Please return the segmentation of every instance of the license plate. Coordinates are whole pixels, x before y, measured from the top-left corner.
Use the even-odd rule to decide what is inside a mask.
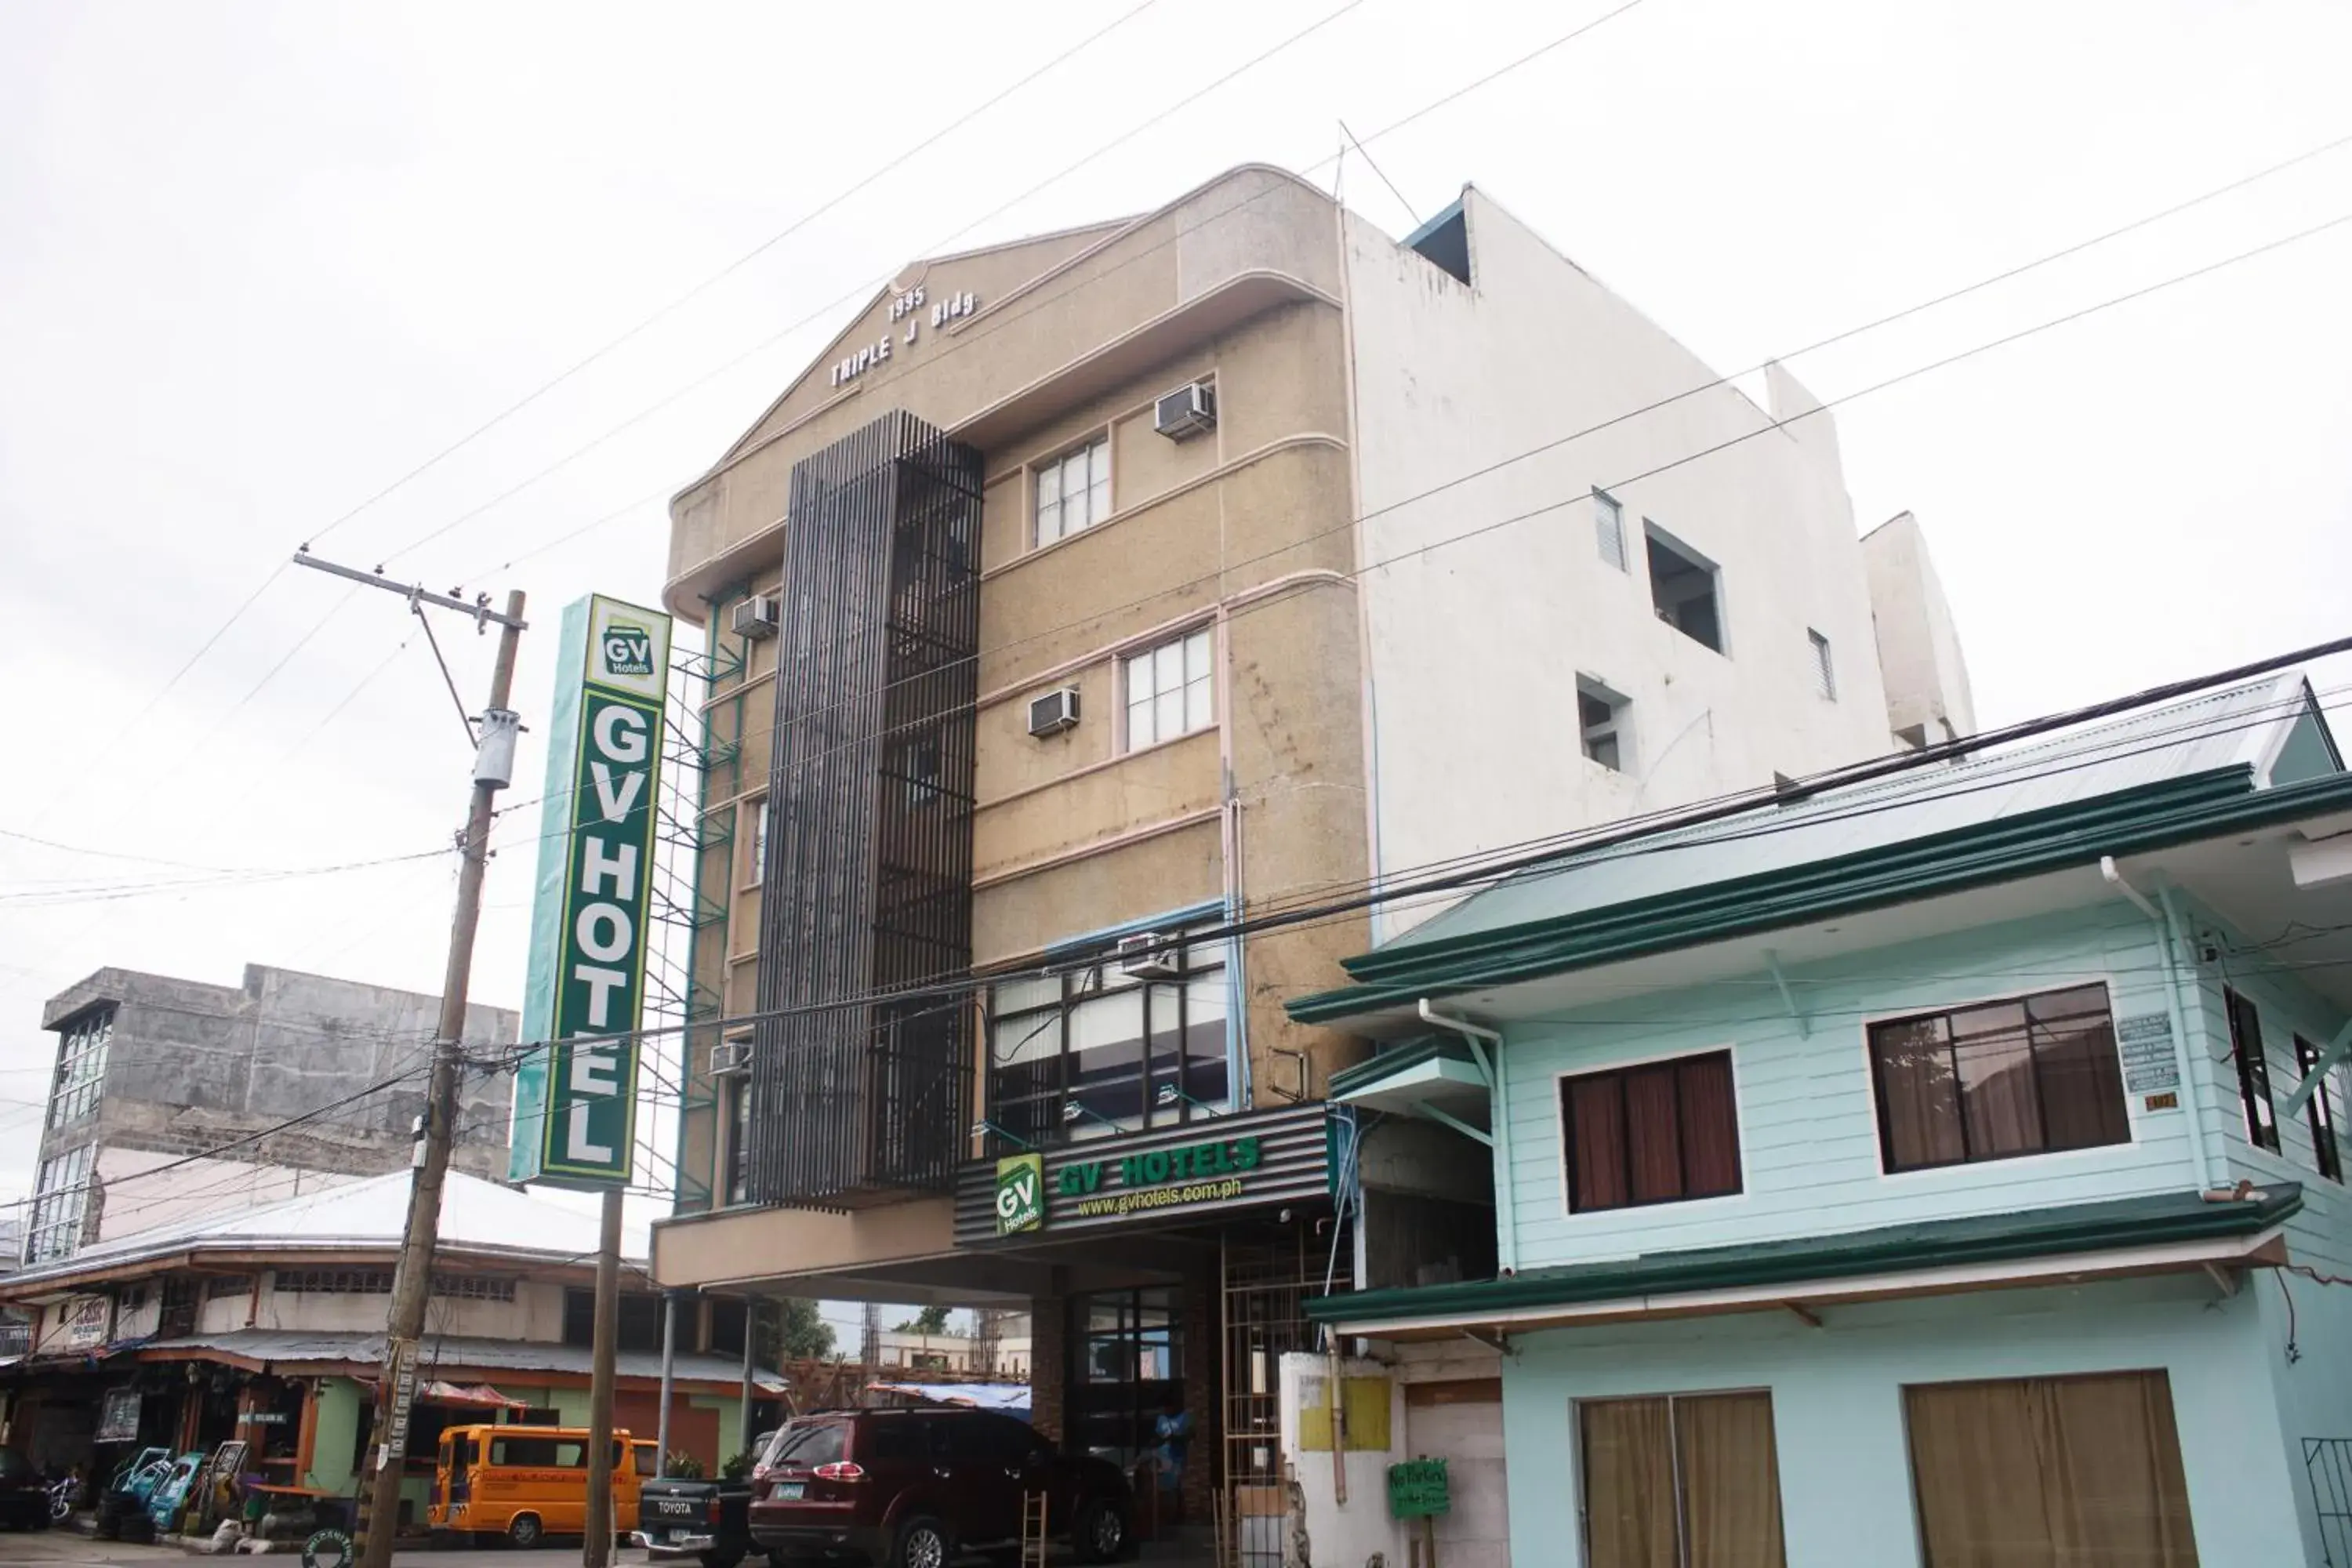
[[[804,1483],[795,1482],[779,1483],[775,1489],[775,1496],[781,1500],[801,1500],[804,1495]]]

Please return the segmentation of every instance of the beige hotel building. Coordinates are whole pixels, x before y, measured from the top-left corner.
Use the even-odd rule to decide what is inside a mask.
[[[1312,1344],[1299,1301],[1322,1290],[1491,1273],[1493,1175],[1484,1149],[1419,1121],[1363,1131],[1322,1102],[1328,1080],[1370,1045],[1286,1019],[1285,1000],[1339,983],[1339,963],[1428,914],[1427,897],[1229,939],[1220,926],[1391,886],[1532,841],[1967,731],[1967,677],[1919,529],[1906,514],[1859,538],[1830,418],[1777,366],[1752,400],[1476,189],[1402,243],[1283,170],[1248,165],[1142,215],[910,265],[673,505],[666,604],[709,636],[694,1036],[680,1131],[678,1213],[656,1229],[656,1279],[708,1291],[1004,1306],[1034,1313],[1034,1421],[1063,1444],[1134,1460],[1171,1388],[1197,1418],[1187,1506],[1204,1519],[1206,1487],[1274,1476],[1275,1355]],[[972,968],[1019,977],[957,987]]]

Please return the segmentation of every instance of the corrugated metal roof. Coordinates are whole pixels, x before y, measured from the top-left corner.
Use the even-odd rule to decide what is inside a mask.
[[[381,1364],[385,1336],[362,1331],[309,1331],[246,1329],[150,1342],[145,1348],[157,1351],[206,1350],[268,1363],[335,1363]],[[586,1375],[592,1371],[590,1349],[568,1344],[430,1335],[424,1338],[420,1371],[429,1377],[442,1368],[526,1373],[549,1372]],[[740,1363],[730,1358],[703,1353],[679,1353],[674,1360],[675,1376],[692,1382],[740,1383]],[[616,1371],[620,1376],[659,1378],[661,1359],[657,1352],[616,1352]],[[779,1392],[787,1387],[784,1380],[771,1369],[757,1369],[754,1378],[761,1387]]]
[[[381,1248],[397,1244],[404,1230],[411,1175],[404,1170],[326,1188],[266,1205],[142,1230],[85,1247],[69,1258],[14,1273],[5,1281],[12,1289],[87,1271],[190,1250],[282,1251],[296,1253]],[[598,1215],[455,1170],[445,1180],[438,1235],[443,1247],[505,1253],[520,1263],[592,1260],[600,1245]],[[646,1228],[640,1225],[624,1229],[625,1258],[641,1271],[650,1246]]]
[[[1574,853],[1489,888],[1377,950],[1379,955],[1402,954],[1431,942],[1632,903],[1644,899],[1863,851],[2217,770],[2262,764],[2296,722],[2313,711],[2302,677],[2288,674],[2067,731],[1780,805],[1768,805],[1693,828],[1663,832],[1602,849]]]

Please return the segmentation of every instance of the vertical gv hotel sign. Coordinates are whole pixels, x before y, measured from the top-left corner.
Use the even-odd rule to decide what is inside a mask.
[[[546,1042],[524,1057],[518,1072],[509,1173],[511,1180],[589,1189],[625,1185],[631,1181],[646,943],[671,626],[667,615],[593,595],[563,612],[548,752],[546,805],[534,896],[528,983],[522,1025],[525,1042]]]

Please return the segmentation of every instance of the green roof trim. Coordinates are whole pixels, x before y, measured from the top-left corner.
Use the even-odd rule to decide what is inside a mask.
[[[2273,1184],[2246,1200],[2208,1201],[2197,1192],[2177,1193],[1909,1224],[1841,1234],[1710,1247],[1528,1271],[1505,1279],[1318,1297],[1305,1303],[1310,1321],[1354,1325],[1432,1318],[1494,1315],[1648,1296],[1821,1281],[1915,1269],[2004,1262],[2053,1256],[2254,1236],[2282,1222],[2303,1207],[2302,1187],[2293,1183]]]
[[[1379,950],[1346,961],[1344,967],[1362,983],[1294,999],[1286,1009],[1297,1022],[1332,1023],[1359,1014],[1766,931],[2098,862],[2102,856],[2139,853],[2352,806],[2352,774],[2340,774],[2256,790],[2250,767],[2236,764],[2053,807],[1619,904]],[[1573,864],[1537,875],[1574,876]]]
[[[1475,1064],[1475,1059],[1465,1043],[1458,1038],[1430,1037],[1381,1052],[1364,1061],[1332,1075],[1327,1086],[1326,1099],[1339,1100],[1431,1060],[1443,1058]]]

